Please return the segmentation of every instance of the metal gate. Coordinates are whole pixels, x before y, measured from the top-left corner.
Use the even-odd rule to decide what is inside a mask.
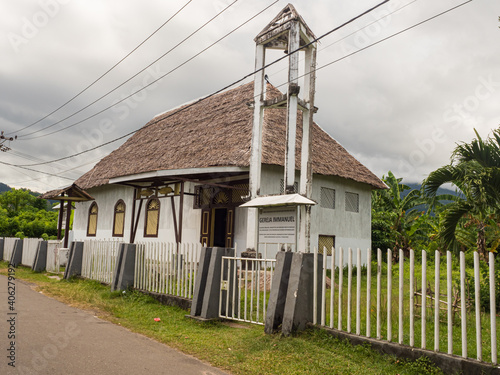
[[[265,322],[265,317],[276,260],[274,259],[262,259],[238,257],[222,257],[221,287],[219,299],[219,317],[229,319],[263,325]]]

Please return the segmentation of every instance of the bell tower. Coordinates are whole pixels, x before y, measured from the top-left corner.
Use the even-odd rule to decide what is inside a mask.
[[[311,198],[312,170],[310,160],[311,143],[310,138],[310,128],[312,124],[314,111],[315,73],[317,44],[314,35],[303,19],[292,5],[288,4],[255,38],[256,46],[254,89],[255,103],[254,107],[250,171],[250,192],[252,200],[260,195],[262,151],[262,131],[265,108],[286,108],[287,112],[286,133],[286,145],[284,174],[285,194],[298,193],[294,191],[297,123],[298,119],[297,111],[302,110],[302,130],[301,163],[299,193],[307,198]],[[283,50],[288,58],[288,83],[287,92],[280,97],[272,100],[266,100],[265,69],[266,65],[265,58],[267,49]],[[300,206],[300,213],[298,243],[298,250],[308,252],[310,239],[310,206]],[[256,209],[249,209],[247,247],[257,248],[257,216]],[[304,55],[304,70],[299,73],[299,58]],[[303,88],[299,86],[299,77],[304,77]]]

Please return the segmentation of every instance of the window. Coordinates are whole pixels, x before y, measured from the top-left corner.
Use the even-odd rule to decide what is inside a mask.
[[[355,193],[347,192],[345,194],[345,209],[346,211],[358,213],[359,211],[359,194]]]
[[[98,211],[98,207],[96,202],[93,202],[90,207],[89,209],[88,224],[87,232],[87,236],[96,236],[97,226]]]
[[[319,235],[318,242],[318,253],[322,255],[325,247],[327,251],[327,255],[330,256],[332,255],[332,250],[335,246],[335,236],[327,235]]]
[[[116,237],[123,237],[124,233],[125,210],[125,205],[124,201],[120,199],[116,204],[114,208],[114,215],[113,232],[113,236]]]
[[[158,237],[159,220],[160,204],[159,200],[155,198],[152,198],[147,201],[144,233],[144,237]]]
[[[332,209],[335,209],[335,190],[333,189],[321,187],[320,203],[320,207]]]

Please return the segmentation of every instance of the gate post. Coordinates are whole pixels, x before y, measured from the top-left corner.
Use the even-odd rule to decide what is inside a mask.
[[[276,255],[276,263],[272,283],[272,288],[270,292],[266,315],[265,326],[265,332],[269,334],[275,332],[282,323],[284,312],[290,274],[293,253],[280,251]]]
[[[222,256],[234,256],[235,252],[235,248],[226,248],[215,247],[211,248],[206,248],[206,251],[201,253],[199,273],[196,284],[191,311],[191,317],[206,320],[219,318],[219,301],[223,302],[223,309],[226,298],[223,296],[222,301],[220,300],[221,282],[221,276],[223,271],[222,266]]]

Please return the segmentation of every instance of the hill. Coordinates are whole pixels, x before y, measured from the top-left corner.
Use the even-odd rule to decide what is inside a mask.
[[[11,188],[7,185],[0,182],[0,193],[11,190]]]

